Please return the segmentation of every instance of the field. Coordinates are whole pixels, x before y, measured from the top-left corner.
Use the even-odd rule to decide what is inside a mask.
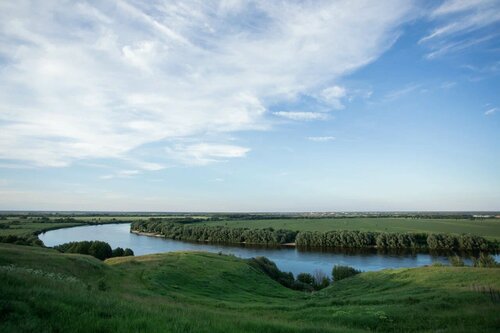
[[[0,244],[0,331],[5,332],[237,332],[412,332],[429,331],[452,332],[495,332],[500,324],[498,313],[500,309],[500,268],[428,267],[364,273],[336,283],[320,292],[308,293],[287,289],[248,264],[248,261],[230,256],[204,253],[174,253],[110,259],[104,263],[89,256],[62,254],[50,249],[4,244]]]
[[[231,227],[258,228],[266,228],[271,227],[275,229],[285,229],[297,231],[316,231],[345,230],[372,231],[384,232],[443,233],[450,233],[457,234],[468,233],[484,237],[491,240],[496,239],[500,239],[500,219],[478,219],[474,220],[464,219],[444,219],[416,218],[374,218],[354,217],[352,218],[332,218],[310,219],[297,218],[291,219],[236,220],[224,221],[212,221],[203,223],[209,225],[221,225]]]

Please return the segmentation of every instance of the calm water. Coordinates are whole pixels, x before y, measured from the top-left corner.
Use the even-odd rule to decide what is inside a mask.
[[[427,265],[436,262],[446,263],[448,259],[444,256],[438,256],[427,254],[408,254],[384,254],[373,251],[360,253],[322,252],[301,251],[294,248],[266,248],[204,244],[137,235],[129,232],[130,224],[112,224],[92,226],[85,226],[61,229],[50,231],[38,236],[46,246],[53,246],[72,241],[99,240],[107,242],[113,247],[131,248],[136,255],[142,255],[162,252],[185,251],[194,251],[221,252],[227,254],[233,254],[242,258],[249,258],[259,256],[265,256],[275,262],[281,270],[293,272],[295,275],[301,272],[314,272],[317,268],[329,274],[333,265],[348,265],[364,271],[371,271],[389,268],[412,267]]]

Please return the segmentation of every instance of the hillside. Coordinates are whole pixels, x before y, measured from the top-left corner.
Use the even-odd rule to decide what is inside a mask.
[[[401,332],[439,330],[443,332],[493,332],[500,324],[497,314],[500,309],[500,269],[437,267],[391,270],[361,274],[355,277],[338,282],[323,291],[311,294],[287,289],[249,265],[248,261],[230,256],[204,253],[183,252],[111,259],[103,262],[87,256],[62,254],[52,250],[5,244],[0,244],[0,332],[159,332],[361,332],[373,330]]]

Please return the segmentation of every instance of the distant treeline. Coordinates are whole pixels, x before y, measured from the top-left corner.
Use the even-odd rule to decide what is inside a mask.
[[[191,224],[184,221],[182,223],[159,221],[136,221],[131,224],[131,229],[135,231],[159,234],[167,238],[182,240],[205,242],[233,244],[241,243],[271,245],[278,245],[286,243],[294,242],[297,232],[288,230],[274,230],[273,228],[259,229],[237,228],[230,228],[222,226],[211,226]]]
[[[171,239],[204,242],[234,244],[240,243],[268,245],[277,245],[295,242],[297,247],[318,248],[368,248],[391,249],[419,249],[442,250],[481,251],[499,251],[499,241],[491,242],[482,237],[468,234],[457,235],[447,234],[405,233],[387,233],[356,231],[339,231],[317,232],[306,231],[300,232],[288,230],[268,228],[262,229],[232,228],[224,226],[211,226],[188,223],[168,222],[164,221],[136,221],[131,224],[131,230],[139,232],[155,233]]]
[[[375,247],[381,249],[419,249],[442,250],[485,251],[498,249],[498,242],[491,242],[482,237],[468,234],[457,235],[449,234],[404,233],[387,233],[356,231],[339,231],[315,232],[305,231],[298,234],[295,241],[296,245],[300,247],[323,248],[358,248]]]

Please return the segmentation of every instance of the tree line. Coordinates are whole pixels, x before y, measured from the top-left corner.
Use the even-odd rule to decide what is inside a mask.
[[[295,240],[297,232],[283,229],[275,230],[273,228],[259,229],[237,228],[231,228],[223,226],[213,226],[199,225],[187,223],[176,223],[161,221],[136,221],[131,224],[131,230],[143,232],[159,234],[167,238],[181,240],[204,242],[234,244],[240,243],[270,245],[278,245],[292,242]]]
[[[277,230],[270,228],[260,229],[238,228],[232,228],[225,226],[210,226],[193,223],[183,223],[151,220],[149,221],[136,221],[131,224],[131,230],[158,234],[170,239],[204,242],[235,244],[239,243],[269,245],[279,245],[287,243],[295,243],[297,247],[314,248],[368,248],[391,249],[418,249],[441,250],[486,251],[498,251],[499,247],[498,241],[491,242],[483,237],[467,234],[458,235],[446,234],[404,233],[387,233],[363,231],[331,231],[323,232],[305,231],[301,232],[281,229]]]
[[[415,249],[448,250],[481,251],[498,250],[499,246],[498,242],[491,242],[483,237],[467,234],[456,235],[450,234],[403,233],[387,233],[360,231],[339,231],[315,232],[305,231],[298,234],[295,242],[298,247],[325,248],[359,248],[374,247],[382,249]]]

